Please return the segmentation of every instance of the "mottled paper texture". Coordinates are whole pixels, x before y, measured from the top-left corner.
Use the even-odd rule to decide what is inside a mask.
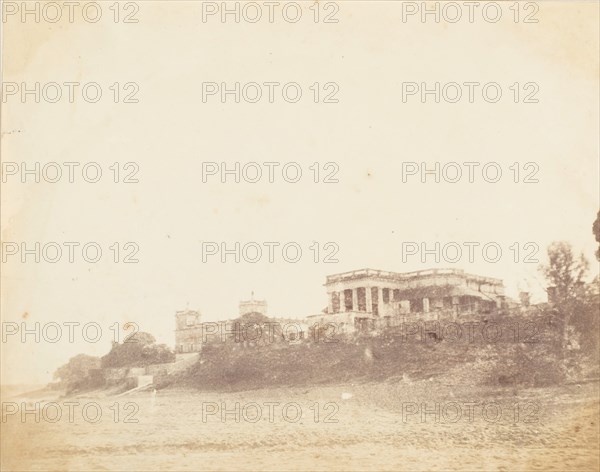
[[[591,1],[484,2],[306,1],[291,2],[115,1],[2,1],[1,220],[2,415],[1,464],[2,471],[281,470],[433,470],[590,471],[599,469],[599,166],[599,4]]]

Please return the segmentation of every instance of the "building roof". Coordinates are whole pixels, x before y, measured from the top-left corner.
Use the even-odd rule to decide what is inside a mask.
[[[456,276],[467,279],[472,279],[482,283],[486,283],[494,285],[503,285],[503,281],[500,279],[465,273],[462,269],[431,269],[402,273],[387,271],[371,269],[366,268],[347,272],[329,275],[327,276],[325,285],[338,282],[344,280],[371,278],[393,281],[407,281],[415,279],[424,278],[435,276]]]

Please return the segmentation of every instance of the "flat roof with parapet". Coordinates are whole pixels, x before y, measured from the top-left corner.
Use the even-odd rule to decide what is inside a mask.
[[[376,278],[393,281],[401,281],[426,277],[433,276],[456,275],[466,279],[470,279],[495,285],[503,285],[503,279],[481,276],[473,274],[467,274],[463,269],[429,269],[402,273],[380,270],[369,269],[368,268],[329,275],[327,276],[325,285],[346,280],[369,278]]]

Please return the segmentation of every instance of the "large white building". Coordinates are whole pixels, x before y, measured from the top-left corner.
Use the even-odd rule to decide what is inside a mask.
[[[327,322],[339,324],[344,331],[365,330],[392,324],[399,320],[448,318],[453,319],[467,314],[491,311],[501,307],[505,301],[505,292],[502,280],[470,274],[458,269],[434,269],[403,273],[369,269],[363,269],[327,276],[325,285],[328,298],[328,306],[325,313],[309,317],[311,323],[318,322]]]
[[[445,320],[450,321],[473,314],[491,312],[505,305],[505,292],[502,280],[470,274],[458,269],[434,269],[403,273],[366,269],[328,275],[325,283],[328,299],[328,306],[324,313],[312,315],[301,321],[284,318],[271,318],[270,322],[296,329],[296,324],[302,332],[300,338],[307,338],[314,326],[332,325],[335,333],[351,333],[357,331],[368,331],[408,321],[433,320]],[[202,336],[206,337],[209,323],[202,323],[200,312],[185,310],[176,313],[176,352],[199,352],[202,347]],[[239,316],[254,314],[267,316],[267,304],[265,300],[255,300],[253,294],[251,299],[239,302]],[[227,327],[232,325],[233,320],[218,322]]]

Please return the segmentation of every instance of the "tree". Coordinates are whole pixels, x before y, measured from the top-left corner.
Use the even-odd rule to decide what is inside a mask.
[[[550,285],[554,288],[557,301],[564,301],[575,298],[581,295],[581,290],[584,284],[584,279],[587,273],[589,267],[589,263],[582,253],[579,257],[575,257],[572,246],[567,242],[561,241],[551,243],[547,250],[549,264],[541,266],[541,270]]]
[[[58,368],[53,375],[54,380],[58,380],[61,385],[69,391],[76,389],[90,382],[90,370],[100,368],[101,362],[100,358],[84,354],[80,354],[68,360],[68,363]]]
[[[156,340],[152,334],[145,332],[137,332],[126,338],[125,342],[132,343],[136,343],[142,345],[140,346],[145,346],[155,344]]]
[[[596,252],[596,257],[600,262],[600,210],[597,215],[597,217],[594,223],[593,224],[592,230],[595,237],[596,242],[598,242],[599,246]]]
[[[580,346],[581,351],[593,356],[597,356],[600,339],[600,313],[598,309],[600,302],[597,286],[597,282],[588,285],[583,281],[588,269],[588,263],[584,256],[575,257],[571,245],[566,242],[554,242],[548,248],[549,265],[540,268],[550,285],[554,287],[555,293],[554,305],[566,323],[568,329],[565,333],[565,339],[576,340]]]
[[[258,312],[250,312],[244,314],[232,321],[231,332],[234,333],[226,338],[226,342],[232,342],[241,343],[248,341],[262,346],[271,344],[275,342],[283,340],[283,334],[280,322],[275,322],[267,316]]]
[[[151,334],[144,332],[137,332],[124,340],[122,344],[113,342],[112,348],[108,354],[102,357],[102,367],[107,368],[130,367],[144,367],[148,365],[175,362],[175,355],[170,348],[163,344],[157,345],[155,339]]]

